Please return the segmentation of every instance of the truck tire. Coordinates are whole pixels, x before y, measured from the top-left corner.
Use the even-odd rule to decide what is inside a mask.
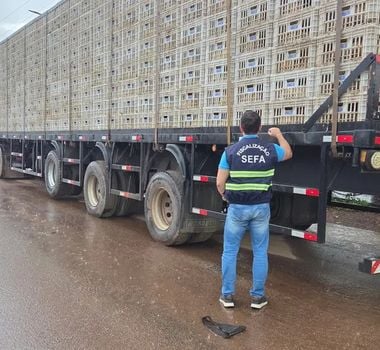
[[[145,218],[148,229],[153,239],[169,246],[190,243],[202,242],[210,238],[221,226],[219,221],[208,218],[204,218],[190,213],[184,193],[184,181],[182,177],[178,172],[173,171],[157,172],[151,179],[148,185],[145,195]]]
[[[191,234],[187,232],[183,232],[181,229],[183,225],[184,217],[184,204],[183,191],[184,184],[182,179],[173,172],[157,172],[151,179],[146,190],[144,207],[146,224],[153,239],[169,246],[183,244],[191,238]]]
[[[117,197],[109,193],[108,175],[106,171],[105,162],[103,161],[93,161],[88,166],[85,173],[83,190],[86,208],[89,214],[98,217],[106,217],[111,216],[113,210],[114,210]]]
[[[62,178],[61,174],[62,174],[61,164],[57,155],[56,151],[52,150],[48,154],[45,161],[44,175],[45,181],[45,187],[50,197],[57,199],[71,194],[72,189],[70,185],[62,182]]]

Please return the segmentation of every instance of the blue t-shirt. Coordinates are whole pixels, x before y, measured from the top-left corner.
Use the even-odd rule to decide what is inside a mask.
[[[223,152],[219,165],[219,169],[228,170],[230,169],[230,166],[227,159],[226,152]],[[285,149],[282,147],[276,144],[274,144],[275,149],[277,154],[278,161],[283,161],[285,157]],[[259,136],[255,135],[246,135],[242,137],[245,138],[256,138]]]

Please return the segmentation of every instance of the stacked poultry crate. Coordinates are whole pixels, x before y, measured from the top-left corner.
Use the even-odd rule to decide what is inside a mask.
[[[125,130],[130,129],[215,127],[226,126],[229,119],[236,126],[245,109],[254,109],[262,115],[264,124],[303,124],[333,90],[335,64],[334,60],[336,33],[336,2],[323,0],[73,0],[63,1],[0,44],[0,131],[38,131]],[[343,0],[340,81],[342,82],[369,52],[378,53],[380,42],[380,0]],[[340,100],[338,108],[340,122],[353,122],[365,119],[367,91],[369,79],[368,73],[363,73]],[[332,119],[330,110],[320,121],[327,123]],[[229,110],[233,110],[233,118],[226,118]],[[232,26],[228,32],[229,18]]]
[[[26,28],[25,39],[26,43],[25,82],[25,132],[34,131],[43,119],[46,104],[45,97],[45,84],[46,68],[45,64],[46,52],[46,39],[45,22],[44,18],[39,18]]]
[[[0,136],[6,135],[8,127],[8,122],[7,118],[8,110],[8,83],[7,78],[8,74],[7,69],[7,64],[0,64],[0,83],[0,98]],[[6,43],[0,44],[0,62],[7,63],[7,56]]]
[[[41,31],[41,34],[44,35],[47,41],[47,47],[46,52],[47,56],[46,65],[46,93],[45,126],[45,131],[66,131],[70,129],[70,112],[69,108],[71,96],[70,93],[70,34],[69,20],[70,16],[69,9],[69,2],[62,2],[47,14],[45,31]]]
[[[291,1],[281,0],[276,7],[274,25],[274,35],[272,57],[272,70],[270,78],[271,83],[270,106],[269,111],[270,123],[277,124],[302,124],[313,111],[313,103],[315,80],[315,74],[316,48],[318,37],[319,0],[297,1]]]
[[[25,76],[24,67],[26,59],[25,54],[25,29],[15,34],[12,41],[7,45],[8,51],[7,55],[8,59],[7,75],[8,79],[7,85],[8,89],[8,114],[7,112],[8,120],[8,129],[17,132],[22,132],[24,128],[25,97],[24,90]],[[5,81],[2,81],[2,85],[5,86]]]
[[[341,48],[341,64],[339,74],[339,79],[341,83],[369,52],[377,53],[379,49],[380,39],[380,1],[376,0],[365,1],[347,0],[343,1],[342,16],[342,37],[340,42]],[[335,42],[336,4],[326,0],[321,0],[317,51],[315,95],[316,97],[315,105],[320,104],[326,97],[332,93],[334,85]],[[367,94],[369,78],[369,72],[365,71],[355,82],[350,88],[348,92],[340,99],[338,106],[338,121],[343,122],[352,122],[361,121],[366,118],[367,98]],[[330,122],[332,114],[331,110],[323,117],[322,122]]]
[[[233,15],[236,31],[236,46],[234,52],[235,57],[234,78],[235,85],[234,96],[234,104],[235,108],[234,119],[234,124],[238,125],[242,113],[247,109],[252,109],[258,112],[262,116],[264,124],[268,122],[268,112],[270,97],[270,85],[272,54],[273,50],[274,16],[274,10],[275,2],[271,0],[249,1],[251,0],[238,0]]]

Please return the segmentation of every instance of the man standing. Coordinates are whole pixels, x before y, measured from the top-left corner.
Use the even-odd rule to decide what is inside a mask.
[[[277,162],[292,158],[292,150],[288,143],[283,136],[279,128],[270,128],[267,133],[278,140],[279,145],[263,141],[257,135],[261,127],[261,117],[255,112],[248,110],[241,117],[240,129],[244,136],[237,143],[226,148],[221,159],[217,176],[217,190],[229,204],[224,233],[224,243],[222,259],[222,287],[220,301],[224,307],[234,307],[233,297],[235,292],[236,270],[237,256],[243,236],[249,230],[254,258],[252,267],[253,285],[250,291],[252,308],[260,309],[268,303],[265,293],[265,287],[268,271],[268,254],[271,189],[271,182],[274,175],[274,167]]]

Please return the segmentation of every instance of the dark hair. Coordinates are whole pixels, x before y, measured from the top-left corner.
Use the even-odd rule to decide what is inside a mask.
[[[259,131],[261,124],[261,118],[258,113],[251,110],[246,110],[243,114],[240,124],[242,131],[246,134],[255,134]]]

